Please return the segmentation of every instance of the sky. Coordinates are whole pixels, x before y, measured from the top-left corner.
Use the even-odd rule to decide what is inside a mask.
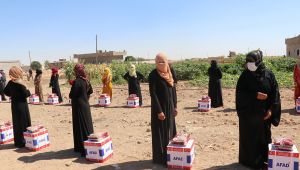
[[[20,60],[22,64],[29,65],[29,50],[32,60],[42,61],[56,61],[60,58],[70,59],[74,54],[87,53],[92,53],[96,51],[96,35],[98,35],[98,50],[121,51],[126,50],[128,55],[150,59],[160,52],[165,52],[169,58],[174,60],[191,58],[228,55],[230,50],[239,53],[244,53],[259,48],[267,55],[285,55],[285,38],[290,38],[300,34],[300,0],[185,0],[39,0],[0,0],[0,60]]]

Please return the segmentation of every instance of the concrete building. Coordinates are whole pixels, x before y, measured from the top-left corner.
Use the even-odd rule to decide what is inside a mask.
[[[285,39],[286,49],[286,56],[288,56],[295,57],[300,56],[300,35],[297,36],[292,38],[289,38]]]
[[[59,61],[56,61],[49,63],[49,68],[56,67],[60,69],[64,67],[64,66],[67,62],[67,60],[65,59],[59,59]]]
[[[9,69],[13,66],[17,66],[21,67],[21,64],[19,60],[13,60],[9,61],[0,61],[0,69],[4,70],[4,71],[8,76]]]
[[[74,59],[78,61],[79,63],[88,64],[108,63],[110,63],[114,60],[123,60],[125,55],[127,55],[127,53],[125,50],[120,52],[112,51],[104,51],[104,52],[101,50],[96,53],[82,54],[74,54]]]

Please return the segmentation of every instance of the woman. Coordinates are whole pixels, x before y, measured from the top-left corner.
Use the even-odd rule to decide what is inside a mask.
[[[6,98],[4,94],[4,90],[6,83],[6,76],[3,70],[0,70],[0,90],[1,100],[0,101],[6,101]]]
[[[299,96],[300,98],[300,58],[298,58],[297,62],[294,68],[294,87],[295,85],[294,96],[294,97],[296,103],[296,100]]]
[[[103,95],[104,93],[110,96],[110,100],[112,100],[112,78],[111,69],[110,71],[109,67],[107,67],[104,69],[104,73],[102,75],[102,82],[103,86],[102,93]]]
[[[277,82],[274,74],[265,67],[262,58],[262,52],[258,50],[249,53],[246,57],[246,63],[247,69],[243,71],[237,83],[236,92],[236,107],[239,120],[239,163],[255,169],[265,168],[268,157],[268,144],[271,143],[271,124],[278,126],[280,121],[281,111],[280,95]]]
[[[54,67],[50,70],[52,70],[52,73],[50,81],[49,87],[52,87],[52,93],[55,93],[59,98],[59,103],[63,102],[62,96],[60,90],[58,79],[59,77],[58,73],[58,69],[55,67]]]
[[[93,127],[91,114],[89,102],[89,97],[93,92],[92,86],[88,80],[82,64],[76,64],[74,70],[76,77],[75,81],[74,81],[70,91],[69,98],[71,99],[72,109],[72,117],[73,129],[74,147],[74,151],[77,152],[81,153],[82,156],[85,156],[85,152],[83,144],[84,141],[88,139],[87,137],[94,132]]]
[[[8,83],[4,90],[5,95],[11,97],[11,106],[13,123],[14,135],[14,145],[18,148],[24,147],[25,145],[25,140],[23,134],[23,132],[25,132],[27,127],[31,126],[31,120],[27,101],[27,97],[31,95],[29,90],[22,84],[23,72],[21,68],[14,66],[9,70],[9,75],[11,79]]]
[[[140,72],[136,71],[136,69],[135,65],[131,64],[131,65],[128,72],[123,76],[124,79],[128,81],[128,89],[129,95],[132,94],[136,94],[139,98],[139,106],[142,106],[142,97],[140,85],[140,81],[144,79],[144,77]]]
[[[42,104],[44,101],[42,87],[41,81],[42,79],[42,71],[39,69],[36,70],[36,75],[34,79],[35,93],[35,94],[39,96],[39,100]]]
[[[211,62],[211,66],[208,70],[209,78],[209,85],[208,94],[211,99],[211,107],[216,108],[222,106],[223,106],[222,94],[221,83],[222,74],[221,69],[217,66],[217,62],[216,60],[212,60]]]
[[[176,134],[175,116],[177,115],[177,97],[173,79],[168,62],[166,55],[160,52],[156,57],[155,61],[156,63],[156,68],[149,75],[149,87],[151,98],[151,121],[152,141],[153,163],[165,165],[167,164],[167,152],[166,148],[169,142]]]

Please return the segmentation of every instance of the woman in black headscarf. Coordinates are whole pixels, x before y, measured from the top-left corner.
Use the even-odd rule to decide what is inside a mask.
[[[72,109],[72,117],[73,129],[74,147],[74,151],[76,152],[80,152],[82,156],[85,156],[85,152],[83,144],[84,141],[88,139],[87,137],[94,132],[93,127],[89,101],[88,101],[90,96],[93,92],[92,86],[88,80],[82,64],[76,64],[75,68],[74,69],[76,75],[76,79],[74,81],[69,94],[69,98],[71,99]]]
[[[212,60],[211,62],[211,66],[208,70],[209,80],[209,85],[208,94],[211,99],[211,107],[215,107],[214,108],[218,107],[223,106],[222,93],[221,82],[222,74],[221,69],[217,66],[217,62],[216,60]]]
[[[262,52],[258,49],[257,51],[253,51],[247,54],[246,59],[246,65],[247,69],[243,71],[237,83],[236,92],[236,107],[239,120],[239,163],[255,169],[265,168],[268,157],[268,144],[271,143],[271,124],[278,126],[280,121],[281,111],[280,95],[276,79],[273,73],[266,68],[262,60]]]
[[[42,104],[44,102],[43,93],[41,81],[42,79],[42,70],[38,69],[36,71],[36,75],[34,79],[35,93],[35,94],[39,96],[39,100]]]

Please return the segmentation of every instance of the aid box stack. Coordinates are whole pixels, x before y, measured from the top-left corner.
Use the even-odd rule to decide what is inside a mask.
[[[47,103],[51,105],[54,105],[59,103],[59,99],[57,95],[56,94],[52,94],[48,96]]]
[[[0,126],[0,144],[5,144],[10,142],[14,140],[13,128],[13,124],[12,126],[11,122],[2,123],[1,121]]]
[[[109,106],[111,102],[110,101],[110,96],[109,96],[106,94],[102,94],[98,97],[97,104],[99,106]]]
[[[299,153],[296,147],[292,142],[291,140],[286,138],[281,138],[283,139],[276,140],[279,142],[274,141],[276,142],[269,144],[268,161],[268,169],[271,170],[299,170]]]
[[[131,94],[127,99],[127,107],[134,108],[140,107],[139,106],[139,96],[138,98],[136,94]]]
[[[209,96],[202,96],[202,98],[198,100],[198,110],[202,112],[206,112],[210,110],[211,108],[211,100]]]
[[[41,125],[36,125],[38,126],[32,126],[27,128],[27,131],[23,133],[26,143],[25,145],[28,149],[33,151],[37,151],[49,146],[50,145],[48,133],[48,130]]]
[[[112,157],[113,153],[112,140],[108,133],[106,132],[102,133],[92,134],[88,137],[88,140],[84,141],[84,146],[86,154],[86,159],[93,162],[97,162],[102,163]]]
[[[39,104],[39,96],[35,95],[37,94],[32,94],[29,98],[29,103],[32,104]]]
[[[167,147],[167,165],[169,169],[180,169],[189,170],[192,168],[192,164],[195,156],[194,153],[194,139],[192,139],[188,136],[184,135],[177,135],[176,137],[171,140]]]

